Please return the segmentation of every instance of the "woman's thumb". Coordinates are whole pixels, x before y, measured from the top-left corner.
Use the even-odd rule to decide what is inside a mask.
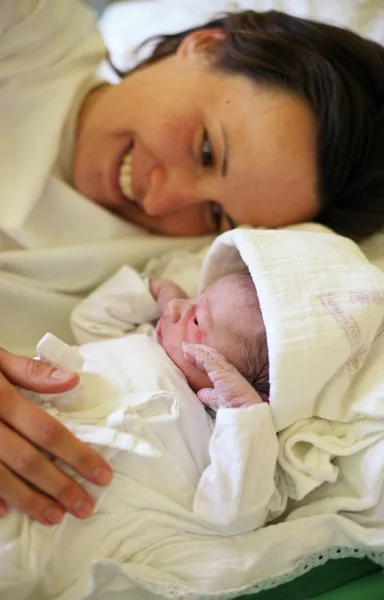
[[[68,391],[74,387],[79,382],[79,375],[74,372],[65,371],[57,368],[42,361],[18,356],[10,353],[3,349],[0,349],[0,371],[10,383],[29,390],[44,393],[52,393]]]

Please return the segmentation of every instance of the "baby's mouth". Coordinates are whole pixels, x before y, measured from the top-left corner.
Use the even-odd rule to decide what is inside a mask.
[[[118,179],[119,183],[120,189],[125,198],[131,202],[136,204],[133,194],[132,185],[132,169],[133,155],[132,157],[133,143],[129,150],[125,154],[123,158],[120,166]]]

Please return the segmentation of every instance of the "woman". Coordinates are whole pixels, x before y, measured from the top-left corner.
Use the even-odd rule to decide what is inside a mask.
[[[5,132],[0,148],[2,166],[0,216],[3,249],[0,294],[2,313],[2,344],[5,349],[0,354],[0,498],[46,524],[59,523],[66,510],[83,519],[94,509],[90,496],[36,448],[60,458],[85,477],[104,486],[112,477],[107,465],[39,409],[28,404],[13,386],[20,385],[36,391],[57,392],[73,388],[78,376],[14,355],[32,353],[35,342],[47,329],[71,343],[68,315],[81,296],[126,261],[139,268],[149,257],[180,246],[198,248],[203,240],[174,237],[214,234],[242,223],[271,228],[316,219],[358,240],[383,227],[383,178],[384,68],[383,49],[346,31],[275,13],[258,14],[248,11],[216,20],[200,28],[162,39],[151,57],[114,87],[95,79],[92,73],[105,52],[92,18],[78,2],[65,0],[39,2],[38,9],[23,0],[3,0],[1,9],[0,68],[1,131]],[[169,236],[148,236],[145,231]]]

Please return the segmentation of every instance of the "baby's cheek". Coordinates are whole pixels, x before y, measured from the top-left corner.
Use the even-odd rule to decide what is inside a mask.
[[[202,336],[203,338],[201,330],[194,324],[192,322],[188,327],[182,341],[186,343],[192,343],[196,344],[203,343]]]

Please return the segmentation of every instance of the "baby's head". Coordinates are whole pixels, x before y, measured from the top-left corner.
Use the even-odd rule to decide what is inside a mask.
[[[249,274],[239,273],[224,276],[208,288],[196,299],[182,298],[175,298],[169,301],[159,321],[157,328],[158,340],[174,363],[183,371],[190,385],[195,391],[212,385],[207,375],[183,357],[182,342],[205,344],[216,349],[248,379],[259,393],[269,394],[269,376],[268,353],[265,329],[255,288],[252,279]]]

